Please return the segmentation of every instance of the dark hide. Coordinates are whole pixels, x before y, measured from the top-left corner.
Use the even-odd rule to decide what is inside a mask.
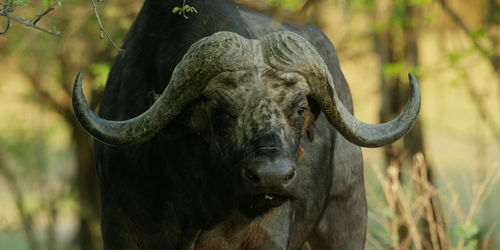
[[[235,203],[234,185],[219,165],[220,161],[207,140],[186,128],[180,120],[190,114],[186,113],[170,124],[149,142],[131,146],[117,147],[96,143],[96,158],[102,193],[102,227],[105,249],[300,249],[307,241],[312,249],[362,249],[364,245],[366,221],[366,206],[362,170],[362,160],[360,148],[348,142],[330,125],[322,114],[317,113],[318,117],[309,130],[313,140],[304,135],[300,144],[304,149],[304,156],[298,168],[299,181],[296,199],[255,218],[250,218],[239,213]],[[302,36],[314,45],[326,63],[333,78],[339,96],[347,108],[352,112],[352,104],[350,91],[340,69],[335,50],[326,37],[317,29],[311,26],[295,27],[288,25],[270,25],[271,20],[267,16],[244,9],[223,1],[201,0],[188,2],[197,9],[198,14],[189,14],[189,20],[171,12],[181,1],[151,1],[147,0],[126,38],[123,47],[126,52],[117,56],[110,73],[100,111],[100,117],[112,120],[123,120],[136,116],[150,107],[150,91],[161,93],[170,79],[173,70],[191,44],[204,37],[219,31],[232,31],[246,38],[257,38],[272,31],[283,30],[292,31]]]

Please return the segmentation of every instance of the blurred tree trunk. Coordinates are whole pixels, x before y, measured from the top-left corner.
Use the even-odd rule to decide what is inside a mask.
[[[56,39],[34,39],[38,35],[25,36],[21,33],[18,39],[5,44],[14,49],[5,51],[14,57],[18,68],[28,79],[35,94],[39,96],[40,106],[59,114],[70,129],[71,141],[75,155],[75,174],[72,185],[78,197],[76,198],[80,209],[79,214],[79,228],[73,244],[77,243],[80,249],[87,250],[102,249],[102,240],[100,224],[100,194],[96,170],[94,166],[94,145],[93,141],[80,126],[73,113],[71,104],[72,88],[76,72],[82,69],[88,69],[90,65],[97,63],[108,63],[112,61],[115,52],[112,46],[106,42],[99,42],[99,25],[90,2],[73,2],[63,11],[51,12],[51,19],[57,20],[58,28],[62,31],[61,36]],[[107,5],[112,11],[101,13],[100,21],[105,22],[107,17],[113,20],[110,25],[112,31],[119,37],[123,36],[128,29],[124,23],[132,23],[141,7],[142,2],[125,1],[121,4]],[[95,109],[98,105],[103,91],[103,86],[94,86],[88,96],[92,99],[87,99],[91,107]],[[24,47],[30,50],[16,49],[15,41],[24,41]],[[93,82],[91,72],[84,72],[86,82]],[[48,239],[54,238],[54,233],[48,229]],[[16,37],[16,33],[12,30],[9,34],[9,39]],[[53,213],[54,221],[57,213]],[[50,242],[48,249],[54,249],[50,247]]]
[[[97,177],[94,165],[94,158],[93,141],[81,127],[79,123],[74,118],[71,125],[73,130],[73,137],[77,161],[76,184],[79,193],[80,215],[80,223],[79,232],[77,238],[78,245],[83,249],[99,249],[101,244],[100,220],[100,198]]]
[[[305,3],[304,8],[306,8],[309,6],[313,7],[312,8],[312,13],[310,17],[311,19],[311,23],[319,28],[319,29],[324,30],[325,28],[328,24],[329,17],[325,15],[325,11],[328,7],[329,4],[327,0],[309,0]]]
[[[381,93],[382,103],[379,115],[381,123],[394,119],[401,111],[405,106],[409,91],[408,77],[401,77],[401,71],[408,69],[415,68],[419,65],[417,40],[418,32],[416,23],[419,15],[419,8],[410,4],[408,0],[403,2],[387,1],[376,1],[376,8],[375,19],[381,26],[381,30],[374,35],[376,50],[379,56],[381,64],[381,70],[380,74],[381,82]],[[413,127],[403,139],[403,144],[397,143],[385,146],[385,160],[387,166],[394,165],[399,167],[399,179],[401,180],[402,167],[407,166],[411,166],[411,160],[416,154],[421,153],[425,155],[424,143],[421,122],[421,117],[419,117]],[[408,229],[403,225],[398,228],[400,243],[408,236]],[[422,225],[426,241],[430,243],[429,224],[425,220]],[[428,168],[427,175],[430,183],[432,183],[432,167],[427,163]],[[436,217],[435,205],[432,214]],[[431,200],[431,204],[435,202]]]
[[[3,157],[3,152],[0,152],[0,175],[3,176],[9,189],[14,199],[16,208],[22,223],[24,233],[26,237],[30,250],[36,250],[40,249],[40,245],[35,235],[33,227],[33,218],[32,214],[27,211],[24,200],[24,195],[19,184],[15,175],[9,169],[6,165],[5,161]]]
[[[59,86],[62,92],[66,93],[65,97],[61,100],[56,98],[54,93],[50,92],[41,82],[40,73],[36,66],[24,70],[29,79],[32,86],[35,91],[41,98],[45,104],[60,115],[71,128],[73,146],[75,147],[76,169],[74,184],[77,191],[80,209],[80,213],[79,230],[75,239],[81,250],[90,250],[102,248],[102,241],[100,229],[100,195],[98,182],[94,164],[93,141],[80,126],[72,111],[70,86],[71,81],[68,80],[72,78],[69,73],[73,71],[70,68],[71,63],[66,61],[65,57],[59,57],[61,72],[61,82]],[[97,105],[91,102],[91,106]],[[95,100],[95,97],[90,100]]]
[[[410,25],[399,25],[396,21],[387,19],[387,26],[382,31],[375,33],[375,38],[376,50],[379,56],[382,67],[380,72],[381,82],[382,105],[379,115],[381,121],[384,122],[394,119],[401,111],[405,104],[408,96],[409,86],[408,81],[406,77],[401,77],[401,72],[408,68],[416,67],[418,64],[418,50],[416,42],[417,33],[416,28]],[[403,152],[407,152],[412,155],[416,153],[424,151],[421,123],[419,118],[409,133],[403,138],[404,144],[402,145],[393,144],[385,147],[387,165],[393,161],[398,159]],[[404,20],[409,20],[414,19],[416,9],[414,7],[405,5],[390,11],[402,13],[390,13],[393,15],[397,15]],[[381,16],[387,15],[386,10],[378,10],[376,14],[376,19],[385,19]],[[379,4],[384,1],[376,1]]]
[[[486,34],[491,34],[491,38],[494,44],[498,45],[500,43],[500,39],[499,35],[498,27],[500,24],[500,19],[498,15],[500,12],[500,2],[496,0],[488,0],[487,3],[488,7],[488,12],[484,21],[486,22],[486,26],[491,29]],[[500,86],[500,47],[497,46],[496,50],[490,55],[490,60],[496,72],[497,78],[499,79],[498,83]],[[500,91],[500,87],[499,86],[498,91]]]
[[[78,190],[80,209],[80,220],[79,231],[76,240],[82,250],[91,249],[98,249],[102,248],[102,239],[100,227],[100,196],[99,185],[94,160],[94,141],[83,129],[74,115],[72,109],[72,105],[67,105],[66,116],[66,122],[70,125],[72,132],[72,137],[75,149],[76,159],[76,170],[75,183]],[[71,103],[72,85],[75,75],[76,70],[71,66],[76,64],[71,61],[68,51],[63,50],[57,57],[60,65],[61,75],[61,88],[68,93],[69,103]],[[89,101],[90,107],[96,107],[100,99],[98,91],[92,89]],[[92,74],[85,74],[90,76]]]

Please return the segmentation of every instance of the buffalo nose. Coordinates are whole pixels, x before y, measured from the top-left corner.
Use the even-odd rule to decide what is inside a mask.
[[[297,178],[294,164],[286,159],[278,159],[276,160],[271,160],[259,163],[260,164],[253,164],[243,169],[243,179],[253,188],[255,192],[260,192],[280,194],[286,195],[288,193],[295,187]]]

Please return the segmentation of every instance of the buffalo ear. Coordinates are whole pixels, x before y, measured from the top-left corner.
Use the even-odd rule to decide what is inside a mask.
[[[302,132],[302,135],[307,134],[308,139],[313,142],[314,136],[314,135],[311,129],[311,125],[312,126],[319,115],[320,114],[320,110],[319,106],[312,98],[308,97],[307,98],[308,102],[308,106],[306,114],[305,113],[306,118]]]
[[[309,140],[312,141],[313,141],[314,137],[314,135],[311,129],[311,127],[315,120],[314,116],[312,112],[310,112],[310,107],[308,107],[308,112],[306,112],[306,119],[303,130],[302,129],[302,134],[303,136],[305,132],[306,133]]]
[[[309,111],[314,115],[314,119],[315,121],[318,117],[321,111],[319,104],[313,99],[309,96],[307,96],[307,100],[309,105]]]

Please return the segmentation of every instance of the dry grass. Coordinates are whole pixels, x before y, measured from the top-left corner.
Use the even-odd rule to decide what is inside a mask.
[[[490,169],[483,180],[472,186],[473,194],[465,209],[459,202],[459,195],[451,184],[438,189],[428,179],[428,167],[422,154],[418,154],[413,157],[411,168],[408,172],[400,173],[399,163],[395,162],[386,169],[374,166],[372,168],[377,180],[376,186],[368,186],[367,191],[381,190],[379,194],[372,194],[368,196],[370,205],[369,218],[373,223],[369,228],[367,234],[367,245],[376,249],[414,249],[418,250],[425,249],[493,249],[495,243],[491,236],[496,223],[492,222],[489,228],[480,230],[475,220],[480,210],[500,179],[500,171],[494,168]],[[401,176],[407,176],[402,180]]]

